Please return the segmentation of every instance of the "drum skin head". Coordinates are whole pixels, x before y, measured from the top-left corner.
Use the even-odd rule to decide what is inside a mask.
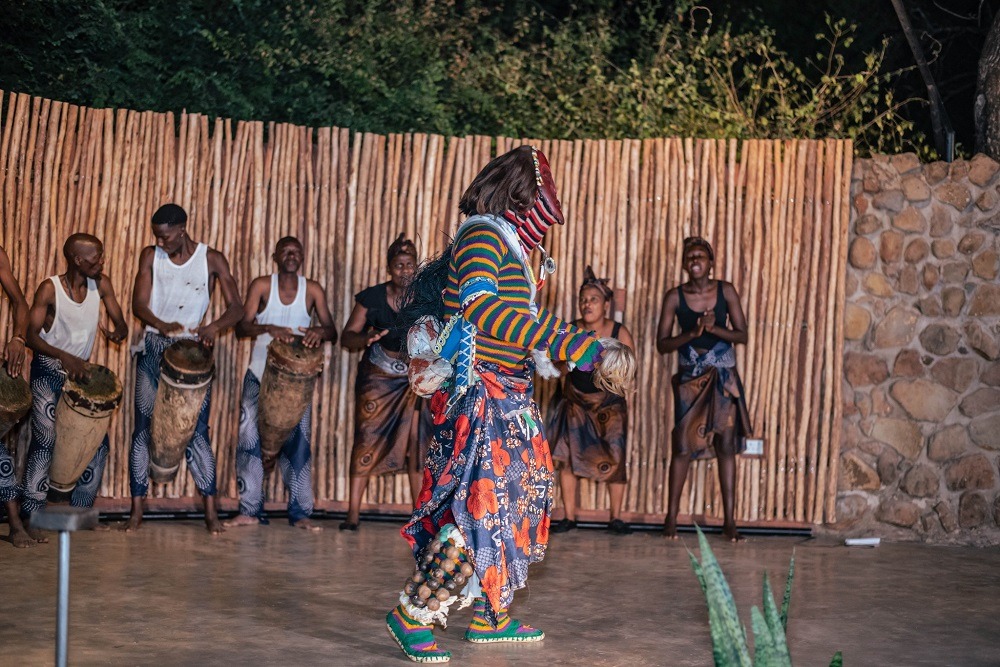
[[[202,373],[213,368],[214,360],[212,350],[203,346],[199,342],[189,339],[183,339],[175,342],[166,349],[163,355],[164,360],[175,370],[185,373]]]
[[[122,385],[114,372],[103,366],[95,364],[87,364],[88,376],[85,380],[76,381],[67,380],[62,391],[73,404],[84,407],[92,411],[101,412],[114,409],[120,404],[122,396]]]

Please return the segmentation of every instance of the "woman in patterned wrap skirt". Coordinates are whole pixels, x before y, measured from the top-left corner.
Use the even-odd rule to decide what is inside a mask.
[[[414,503],[421,484],[422,461],[429,435],[430,422],[426,402],[410,390],[404,353],[404,334],[397,329],[397,314],[401,297],[416,268],[417,256],[415,245],[401,233],[386,252],[390,281],[366,289],[356,295],[354,307],[342,335],[342,344],[350,350],[365,350],[358,367],[355,388],[355,417],[354,442],[351,455],[349,511],[346,520],[339,526],[341,530],[358,530],[360,504],[370,476],[406,471]]]
[[[568,373],[552,402],[552,408],[547,426],[554,459],[560,470],[560,485],[565,517],[552,525],[551,533],[562,533],[576,528],[577,478],[582,477],[607,484],[610,503],[609,531],[616,534],[627,534],[632,531],[620,516],[627,478],[626,467],[626,433],[628,425],[626,398],[601,389],[594,385],[592,374],[575,369]],[[578,304],[581,316],[574,324],[602,338],[614,338],[634,349],[634,342],[628,329],[608,316],[613,296],[607,279],[598,279],[591,268],[587,265],[579,294]]]

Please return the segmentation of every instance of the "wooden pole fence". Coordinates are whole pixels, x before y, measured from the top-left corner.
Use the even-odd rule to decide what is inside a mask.
[[[157,206],[172,200],[188,210],[190,235],[224,252],[241,287],[273,269],[270,257],[276,240],[291,233],[304,241],[306,252],[303,271],[325,287],[336,322],[344,324],[358,290],[386,279],[384,250],[401,231],[415,240],[423,258],[441,251],[460,220],[456,205],[463,190],[490,158],[525,142],[540,146],[549,156],[569,224],[552,230],[545,243],[561,266],[542,292],[542,303],[566,319],[575,319],[577,290],[586,263],[625,293],[620,309],[637,342],[639,391],[630,398],[626,518],[659,522],[664,512],[673,403],[668,383],[677,361],[654,351],[657,322],[664,291],[681,281],[681,239],[697,233],[714,244],[717,275],[736,284],[751,328],[747,346],[738,349],[739,368],[747,388],[755,436],[766,439],[764,458],[739,458],[737,514],[740,521],[776,525],[816,524],[834,519],[840,431],[845,263],[852,147],[848,140],[727,140],[683,139],[532,141],[502,137],[355,133],[336,127],[311,128],[271,122],[264,123],[175,114],[87,108],[0,90],[0,239],[29,298],[42,279],[64,270],[60,247],[68,234],[84,230],[105,240],[108,273],[134,333],[140,327],[129,311],[139,251],[153,242],[148,223]],[[314,487],[318,508],[343,509],[348,495],[348,466],[353,430],[353,386],[358,355],[336,347],[326,349],[327,366],[315,392],[313,431]],[[236,496],[235,457],[241,385],[251,345],[229,334],[216,345],[217,375],[210,426],[223,505],[232,507]],[[111,421],[111,448],[101,490],[103,508],[127,508],[128,450],[132,427],[134,366],[127,344],[115,346],[100,338],[93,359],[117,372],[126,388],[123,406]],[[700,521],[717,521],[722,509],[714,461],[693,464],[682,499],[682,514]],[[366,500],[371,508],[406,513],[410,501],[405,474],[372,479]],[[196,489],[183,465],[173,484],[151,487],[151,507],[195,504]],[[584,481],[580,488],[582,517],[607,516],[604,485]],[[22,462],[29,438],[25,424],[7,438]],[[285,494],[277,475],[268,481],[269,506],[282,507]],[[10,306],[0,302],[0,341],[10,335]],[[545,410],[555,385],[540,381],[537,398]],[[223,304],[215,297],[209,316],[218,315]]]

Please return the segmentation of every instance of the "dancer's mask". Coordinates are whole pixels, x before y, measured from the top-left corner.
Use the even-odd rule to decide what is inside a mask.
[[[532,156],[538,189],[534,206],[522,213],[511,210],[505,212],[503,216],[514,225],[520,238],[529,251],[534,249],[541,241],[547,231],[553,224],[565,224],[565,221],[549,165],[544,153],[532,147]]]

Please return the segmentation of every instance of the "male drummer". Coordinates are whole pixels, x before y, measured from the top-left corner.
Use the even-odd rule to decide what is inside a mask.
[[[135,279],[132,304],[133,313],[146,327],[138,358],[135,383],[135,425],[130,448],[129,467],[132,508],[126,531],[136,531],[141,525],[144,502],[149,484],[151,421],[159,380],[160,365],[164,350],[177,338],[197,338],[205,347],[213,347],[218,336],[235,325],[243,317],[243,309],[237,285],[224,255],[202,243],[195,242],[187,234],[187,215],[182,207],[168,202],[152,215],[151,226],[157,244],[143,249],[140,255],[138,272]],[[186,451],[186,459],[197,488],[205,499],[205,517],[207,529],[214,534],[223,532],[223,526],[218,520],[216,498],[216,462],[211,447],[208,429],[211,395],[210,388],[203,403],[195,431]],[[219,319],[202,325],[216,283],[220,286],[226,308]]]
[[[0,246],[0,285],[12,305],[13,313],[13,334],[0,353],[0,357],[5,363],[8,373],[13,377],[19,377],[23,371],[29,308],[19,284],[13,274],[9,259],[4,249]],[[0,442],[0,501],[5,504],[9,526],[9,539],[14,547],[23,548],[48,540],[39,533],[31,534],[25,529],[20,517],[20,503],[21,489],[15,473],[15,463],[2,442]]]
[[[258,399],[267,356],[267,348],[273,338],[289,344],[300,335],[306,347],[317,348],[327,341],[335,342],[337,331],[327,304],[325,292],[319,283],[298,274],[304,259],[303,246],[297,238],[288,236],[278,241],[272,257],[279,269],[278,273],[259,277],[251,282],[245,302],[243,318],[235,330],[239,337],[255,337],[249,366],[243,383],[236,462],[240,503],[240,515],[225,523],[226,527],[250,525],[265,521],[263,515],[264,495],[263,491],[264,471],[258,427]],[[289,493],[288,518],[292,526],[312,531],[322,530],[309,519],[313,509],[310,462],[311,406],[308,406],[302,419],[283,446],[277,462]],[[312,327],[312,314],[320,323]]]
[[[25,471],[24,496],[21,509],[22,517],[44,507],[49,489],[48,478],[56,438],[55,407],[61,396],[65,379],[80,380],[88,375],[86,364],[92,353],[98,328],[110,342],[118,343],[126,338],[127,326],[109,278],[103,274],[104,258],[102,241],[92,235],[79,233],[70,236],[62,248],[68,267],[65,273],[48,278],[37,288],[29,315],[27,342],[34,354],[30,369],[33,402],[31,413],[31,439]],[[76,507],[92,507],[99,490],[109,446],[107,435],[78,481],[68,500]],[[113,326],[110,330],[99,324],[101,302]]]

